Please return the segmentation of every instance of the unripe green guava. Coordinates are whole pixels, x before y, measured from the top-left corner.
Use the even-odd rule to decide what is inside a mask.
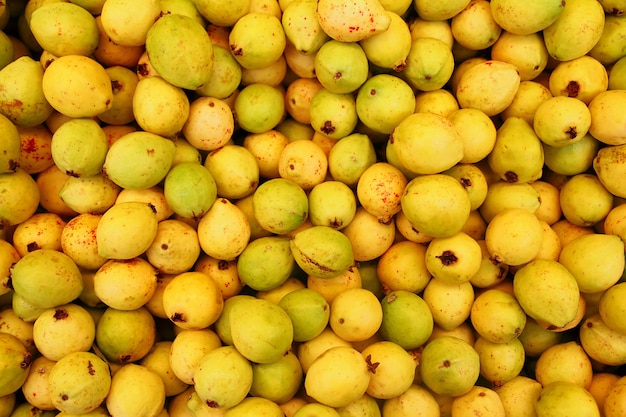
[[[480,366],[478,354],[471,345],[461,339],[450,336],[444,336],[433,339],[424,346],[420,362],[420,374],[425,385],[434,392],[441,395],[448,395],[457,396],[462,395],[470,391],[478,379],[480,372]]]
[[[34,305],[41,308],[50,308],[69,303],[78,297],[83,289],[83,280],[80,270],[71,258],[62,252],[50,249],[38,249],[22,257],[13,267],[11,277],[14,291]]]
[[[51,151],[54,162],[61,170],[72,176],[79,177],[83,176],[87,177],[96,175],[100,173],[104,164],[109,146],[105,133],[97,122],[90,118],[81,118],[69,120],[58,128],[52,136]]]
[[[245,357],[253,363],[271,363],[280,359],[291,347],[293,340],[293,327],[290,319],[286,312],[277,305],[267,300],[254,298],[242,300],[233,306],[229,314],[230,330],[235,348]]]
[[[341,232],[328,226],[313,226],[297,233],[290,243],[293,256],[296,262],[304,272],[315,277],[326,278],[330,278],[335,277],[347,271],[354,263],[354,259],[352,245],[348,237]]]
[[[126,134],[119,138],[109,147],[102,170],[108,178],[123,188],[140,189],[154,186],[164,179],[170,169],[177,148],[172,141],[156,134],[144,131],[134,131]]]

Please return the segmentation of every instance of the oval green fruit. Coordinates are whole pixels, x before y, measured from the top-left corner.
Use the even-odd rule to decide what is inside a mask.
[[[80,295],[84,287],[82,275],[78,267],[70,257],[62,252],[51,249],[38,249],[23,256],[13,267],[11,276],[14,291],[35,306],[43,308],[50,308],[69,303]]]
[[[207,83],[210,77],[213,63],[213,54],[212,43],[207,32],[197,20],[188,16],[177,14],[166,14],[159,18],[152,26],[147,34],[145,46],[152,65],[157,73],[173,85],[184,89],[195,90]]]
[[[282,357],[273,363],[263,364],[258,363],[252,364],[253,372],[253,382],[250,390],[250,394],[255,397],[261,397],[279,404],[286,402],[294,396],[300,387],[303,377],[302,367],[296,355],[293,352],[289,351]]]
[[[209,210],[215,201],[217,196],[217,188],[216,183],[208,169],[203,165],[193,162],[183,162],[170,169],[165,178],[163,187],[165,198],[168,204],[176,214],[182,217],[192,219],[199,219]]]
[[[304,223],[308,216],[308,198],[305,192],[300,186],[293,182],[282,178],[273,178],[259,185],[253,196],[253,204],[254,216],[262,228],[270,232],[277,234],[285,234],[291,232]]]
[[[148,354],[156,339],[156,330],[155,319],[147,309],[143,307],[133,310],[118,310],[109,307],[105,309],[96,326],[95,344],[107,360],[119,364],[129,364],[139,360]]]
[[[254,298],[241,300],[233,306],[229,314],[230,330],[235,348],[245,357],[253,363],[271,363],[280,359],[291,347],[293,340],[293,329],[290,318],[284,310],[272,302],[266,300]]]
[[[479,356],[472,346],[461,339],[451,336],[441,336],[430,341],[423,349],[420,364],[420,374],[425,385],[434,392],[441,395],[459,396],[469,392],[475,384],[480,374],[480,367]]]
[[[284,98],[280,90],[268,84],[254,83],[244,87],[235,98],[234,107],[237,122],[241,128],[251,133],[261,133],[275,128],[283,118],[285,113],[284,106]]]
[[[347,236],[337,230],[327,226],[314,226],[297,233],[290,243],[292,253],[296,262],[305,273],[312,276],[322,278],[333,278],[347,271],[354,263],[354,257],[351,243]]]
[[[302,288],[290,292],[281,298],[278,305],[285,310],[291,320],[294,331],[294,341],[298,342],[302,342],[310,340],[321,334],[328,324],[330,315],[330,307],[327,301],[317,292],[308,288]]]
[[[239,277],[244,284],[257,291],[267,291],[277,287],[283,283],[290,277],[295,265],[294,259],[291,253],[289,239],[284,237],[276,236],[264,236],[256,239],[250,242],[238,257],[237,266]]]
[[[52,157],[56,165],[63,171],[69,175],[77,177],[98,175],[101,172],[109,147],[106,135],[98,123],[94,120],[90,118],[81,118],[69,120],[58,128],[54,133],[52,137],[51,149]]]
[[[349,186],[356,185],[362,173],[370,166],[376,163],[376,153],[373,145],[369,138],[366,134],[358,133],[353,133],[336,142],[329,152],[328,159],[328,169],[333,179],[344,183]]]
[[[433,316],[427,303],[417,294],[404,290],[397,290],[388,294],[381,300],[381,304],[383,312],[383,319],[380,328],[380,333],[383,339],[397,344],[406,349],[414,349],[420,347],[428,340],[432,333],[434,325]]]
[[[369,78],[362,84],[358,90],[356,100],[356,110],[360,121],[374,131],[385,134],[390,134],[399,123],[415,111],[415,94],[409,84],[401,78],[388,74],[377,74]]]
[[[240,293],[225,300],[221,314],[215,323],[215,331],[221,340],[226,345],[233,346],[233,341],[231,333],[230,320],[230,313],[236,304],[243,300],[254,299],[254,296]]]
[[[149,188],[156,185],[165,178],[171,167],[176,151],[176,147],[172,141],[155,134],[144,131],[135,131],[123,135],[109,147],[103,167],[106,176],[122,188],[139,189]]]
[[[347,136],[352,133],[358,122],[358,118],[356,108],[356,101],[353,95],[349,93],[335,93],[325,88],[321,88],[313,97],[310,104],[311,125],[316,132],[333,139],[337,140]]]
[[[32,355],[27,350],[23,343],[14,335],[7,333],[0,333],[0,361],[3,371],[0,380],[0,395],[4,397],[14,393],[19,390],[29,374],[30,365],[32,361]]]
[[[339,94],[350,93],[356,91],[368,78],[369,63],[364,51],[358,43],[347,43],[334,40],[329,40],[321,46],[315,55],[315,72],[316,76],[322,85],[330,91]]]

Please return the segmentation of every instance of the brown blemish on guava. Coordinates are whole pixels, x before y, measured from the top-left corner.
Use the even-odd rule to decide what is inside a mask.
[[[10,172],[14,172],[19,166],[19,162],[16,160],[10,160],[9,163],[9,170]]]
[[[506,273],[506,268],[502,266],[500,266],[499,269],[497,276],[498,279],[503,279]],[[495,261],[491,260],[492,263],[495,263],[493,262]]]
[[[577,136],[577,131],[576,126],[570,126],[564,133],[570,137],[570,139],[575,139]]]
[[[184,317],[183,313],[177,312],[176,312],[172,314],[171,319],[174,322],[186,322],[186,320]]]
[[[368,354],[366,358],[366,362],[369,373],[370,372],[375,375],[377,367],[381,364],[378,362],[376,362],[372,363],[372,359],[371,354]]]
[[[36,250],[40,249],[40,248],[37,242],[29,242],[31,243],[27,244],[27,248],[26,246],[28,252],[32,252]]]
[[[88,374],[91,375],[95,375],[95,370],[91,361],[88,361],[88,365],[87,366],[88,370]]]
[[[385,225],[390,225],[393,221],[393,216],[390,216],[386,217],[382,217],[378,219],[378,223]]]
[[[457,262],[458,261],[458,257],[454,254],[454,252],[449,250],[445,250],[441,255],[435,256],[436,258],[440,259],[440,260],[444,266],[449,266]]]
[[[472,186],[472,182],[471,179],[464,177],[463,177],[459,179],[460,184],[465,188],[468,188]]]
[[[340,228],[343,224],[343,221],[340,220],[336,218],[333,218],[329,223],[330,227],[336,228]]]
[[[111,83],[113,92],[118,92],[122,90],[123,86],[118,80],[111,80]]]
[[[242,56],[243,54],[243,50],[241,47],[237,47],[237,45],[232,45],[231,43],[230,47],[231,51],[232,52],[234,56]]]
[[[504,178],[507,183],[514,183],[518,182],[519,179],[517,174],[515,172],[511,171],[506,171],[504,174]]]
[[[23,356],[23,360],[20,364],[21,369],[27,369],[31,364],[33,359],[31,353],[27,353]]]
[[[218,269],[221,270],[226,270],[229,268],[229,264],[228,262],[224,260],[220,260],[219,262],[218,260]]]
[[[396,72],[401,72],[406,68],[407,64],[406,60],[404,60],[399,64],[397,65],[392,69]]]
[[[136,71],[138,75],[143,76],[148,76],[149,74],[149,72],[147,64],[138,64],[136,68]]]
[[[563,93],[566,93],[568,97],[572,97],[574,98],[578,96],[580,91],[580,85],[578,82],[574,81],[570,81],[567,85],[565,89],[564,88]]]
[[[62,308],[57,308],[59,309],[56,309],[54,314],[53,317],[56,320],[61,320],[65,319],[69,316],[66,309]]]
[[[328,135],[332,134],[335,130],[336,129],[333,124],[332,121],[328,120],[326,121],[325,121],[323,126],[322,126],[321,130],[324,134]]]

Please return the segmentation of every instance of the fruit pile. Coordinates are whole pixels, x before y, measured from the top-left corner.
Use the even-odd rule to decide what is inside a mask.
[[[0,417],[42,416],[183,417],[409,417],[624,417],[626,413],[626,41],[625,0],[72,0],[10,0],[0,6]]]

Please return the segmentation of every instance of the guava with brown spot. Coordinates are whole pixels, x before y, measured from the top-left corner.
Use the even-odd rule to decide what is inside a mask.
[[[62,412],[80,414],[90,412],[103,404],[111,386],[112,377],[108,364],[94,353],[85,351],[71,353],[58,360],[49,372],[48,381],[48,387],[53,405]]]
[[[143,307],[138,309],[125,311],[107,308],[103,313],[96,327],[95,343],[107,360],[120,364],[125,364],[137,361],[145,356],[150,350],[156,339],[156,327],[155,320],[147,309]]]
[[[393,342],[406,349],[413,349],[418,348],[424,344],[428,340],[432,333],[434,325],[433,316],[428,305],[420,295],[404,290],[397,290],[389,293],[381,300],[381,304],[383,313],[383,319],[379,330],[381,337],[385,340]]]
[[[3,370],[0,380],[0,394],[3,396],[12,394],[18,391],[28,376],[32,360],[32,355],[18,337],[8,333],[0,333],[0,364]]]
[[[348,237],[341,232],[328,226],[313,226],[297,233],[290,243],[291,251],[296,262],[305,273],[312,276],[322,278],[329,278],[336,277],[349,269],[354,263],[354,258],[352,245]]]
[[[420,374],[425,385],[434,392],[440,395],[460,396],[469,392],[476,383],[480,374],[480,367],[479,356],[472,346],[461,339],[451,336],[443,336],[434,339],[427,343],[423,349],[420,364]]]
[[[322,87],[311,99],[310,108],[311,125],[316,132],[333,139],[340,139],[352,133],[357,124],[358,120],[356,109],[356,101],[354,95],[349,93],[336,93]]]
[[[29,56],[24,56],[11,61],[0,72],[0,113],[18,126],[31,127],[42,123],[53,113],[53,108],[45,97],[42,85],[44,70],[41,64]],[[3,132],[11,132],[8,127]],[[6,144],[12,143],[9,139]]]
[[[252,364],[233,346],[223,346],[212,350],[202,357],[198,363],[193,376],[196,392],[202,401],[211,408],[230,408],[240,403],[247,395],[252,385],[253,373]]]

